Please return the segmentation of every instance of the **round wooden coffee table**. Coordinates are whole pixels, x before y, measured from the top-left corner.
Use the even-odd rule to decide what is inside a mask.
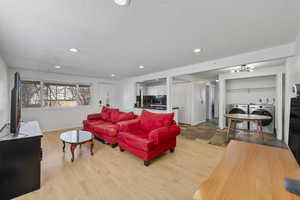
[[[82,144],[89,143],[90,145],[90,152],[92,156],[93,154],[93,145],[94,147],[93,139],[93,134],[87,131],[77,130],[72,130],[74,131],[69,131],[65,132],[60,135],[60,138],[63,143],[63,152],[65,152],[65,143],[69,143],[71,145],[70,148],[72,156],[71,160],[73,163],[74,159],[74,152],[77,146],[79,145],[81,146]]]

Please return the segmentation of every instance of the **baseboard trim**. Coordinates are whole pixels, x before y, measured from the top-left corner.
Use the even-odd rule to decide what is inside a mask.
[[[43,132],[49,132],[60,131],[72,129],[81,128],[82,126],[82,124],[78,124],[80,125],[68,126],[70,127],[64,127],[52,129],[45,129],[41,131]]]
[[[198,124],[206,122],[206,120],[204,120],[200,121],[191,123],[192,126],[198,125]]]

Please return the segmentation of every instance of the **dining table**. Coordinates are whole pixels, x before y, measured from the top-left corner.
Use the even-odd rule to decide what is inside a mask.
[[[264,120],[268,120],[272,119],[272,117],[263,115],[249,114],[227,114],[223,115],[229,120],[228,128],[226,136],[226,140],[229,141],[230,132],[231,133],[233,133],[233,136],[236,132],[236,127],[237,123],[244,121],[251,121],[255,123],[256,123],[256,132],[260,137],[262,141],[264,141],[264,137],[262,129],[262,123]]]

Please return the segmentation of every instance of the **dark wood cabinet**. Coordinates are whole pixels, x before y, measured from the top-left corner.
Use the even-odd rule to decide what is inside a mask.
[[[0,199],[3,200],[10,199],[32,191],[40,188],[41,161],[42,157],[41,140],[42,136],[36,136],[32,137],[27,137],[0,141]]]
[[[299,165],[300,165],[300,98],[292,98],[291,101],[290,120],[289,140],[289,146],[295,157]]]

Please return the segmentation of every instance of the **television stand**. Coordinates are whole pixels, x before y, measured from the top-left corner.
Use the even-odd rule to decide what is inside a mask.
[[[41,167],[40,163],[42,158],[41,142],[42,134],[38,122],[31,122],[21,123],[20,132],[19,136],[15,136],[12,134],[6,134],[1,133],[2,137],[0,137],[0,196],[0,200],[8,200],[35,190],[40,188],[40,175]],[[4,128],[8,130],[2,130],[4,131],[9,131],[8,128]]]

